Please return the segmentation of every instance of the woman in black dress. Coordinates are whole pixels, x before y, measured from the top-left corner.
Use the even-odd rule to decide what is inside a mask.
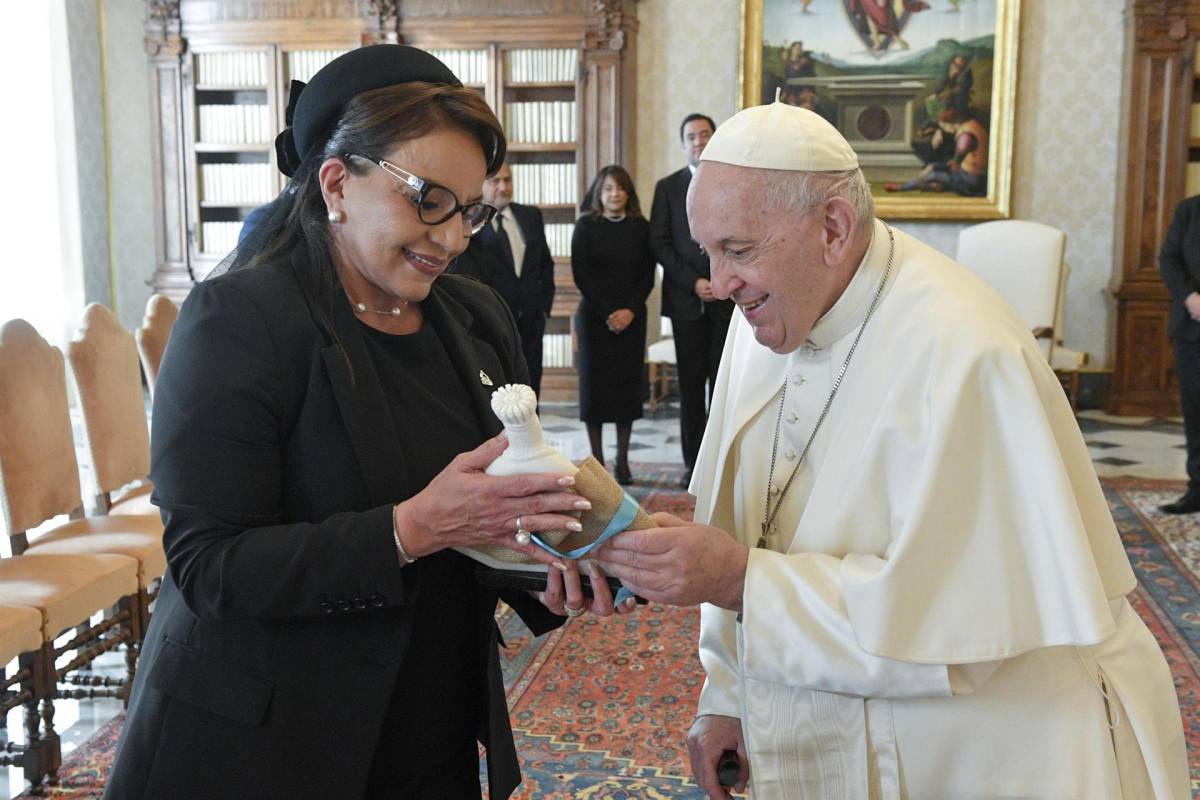
[[[634,185],[626,169],[612,164],[602,169],[592,183],[583,206],[584,215],[577,221],[572,241],[572,271],[582,297],[574,322],[579,343],[580,417],[587,425],[593,456],[603,464],[602,423],[615,422],[617,426],[616,480],[625,486],[633,482],[627,461],[632,422],[641,417],[646,320],[645,301],[653,286],[655,261],[649,242],[649,225],[641,211]]]

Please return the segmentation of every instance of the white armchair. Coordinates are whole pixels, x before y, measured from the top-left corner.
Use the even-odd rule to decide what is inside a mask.
[[[1068,270],[1063,258],[1066,238],[1062,231],[1040,223],[1018,220],[1003,220],[976,225],[963,229],[959,234],[957,260],[995,289],[1017,312],[1029,327],[1051,366],[1068,380],[1067,392],[1074,408],[1078,387],[1078,369],[1087,361],[1087,353],[1062,347],[1064,300]]]
[[[1004,220],[970,226],[959,233],[957,260],[996,290],[1017,312],[1030,328],[1049,361],[1052,357],[1056,317],[1058,313],[1060,290],[1063,283],[1063,256],[1065,248],[1065,233],[1041,223],[1016,220]]]

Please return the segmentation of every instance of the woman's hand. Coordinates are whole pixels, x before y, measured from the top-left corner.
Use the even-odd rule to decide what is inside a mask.
[[[556,558],[532,542],[521,546],[515,539],[518,526],[532,532],[567,529],[575,531],[582,530],[579,521],[569,513],[590,508],[589,500],[566,490],[575,483],[572,476],[552,474],[532,474],[500,477],[487,475],[484,471],[508,446],[503,432],[472,451],[459,455],[420,492],[395,507],[396,530],[407,552],[417,558],[449,547],[489,545],[507,547],[542,563],[556,563]]]
[[[610,331],[614,333],[621,333],[633,322],[635,314],[632,310],[623,308],[612,312],[607,318],[606,324]]]
[[[533,593],[552,613],[562,616],[577,616],[587,611],[602,617],[629,613],[636,608],[636,600],[629,598],[614,609],[613,596],[604,573],[594,561],[587,561],[592,592],[590,600],[583,595],[577,561],[569,560],[564,563],[565,569],[548,569],[546,591]]]

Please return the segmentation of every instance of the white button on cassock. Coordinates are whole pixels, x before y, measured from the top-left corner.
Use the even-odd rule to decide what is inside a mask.
[[[797,455],[796,451],[794,449],[790,449],[785,452],[785,457],[788,461],[792,461],[796,459]]]

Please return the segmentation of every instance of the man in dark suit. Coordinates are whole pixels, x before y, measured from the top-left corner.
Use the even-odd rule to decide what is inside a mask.
[[[651,243],[657,260],[663,266],[662,311],[672,320],[681,400],[681,443],[686,470],[683,484],[689,483],[707,420],[708,397],[715,380],[734,305],[731,300],[717,300],[712,293],[708,258],[691,237],[686,207],[687,190],[703,150],[715,129],[713,119],[701,114],[690,114],[681,122],[680,137],[687,164],[684,168],[660,180],[656,186],[650,222]]]
[[[495,219],[476,236],[451,267],[450,271],[477,279],[495,289],[506,302],[517,322],[524,356],[528,365],[530,384],[539,395],[542,370],[542,343],[546,320],[550,313],[555,292],[553,260],[546,241],[542,214],[538,208],[512,202],[513,186],[510,167],[506,164],[483,184],[483,200],[500,210]]]
[[[1200,194],[1181,202],[1177,207],[1159,257],[1160,273],[1172,296],[1172,305],[1168,330],[1173,346],[1182,403],[1187,450],[1188,487],[1184,495],[1174,502],[1159,507],[1164,513],[1183,514],[1200,512]]]

